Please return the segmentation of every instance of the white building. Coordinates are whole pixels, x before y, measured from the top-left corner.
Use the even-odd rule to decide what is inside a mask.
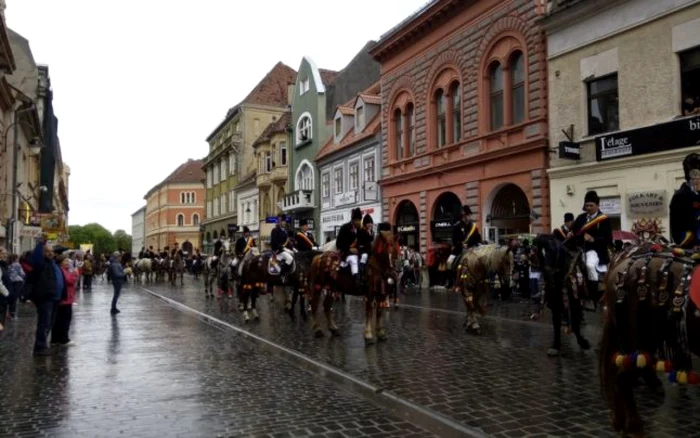
[[[321,180],[321,203],[320,228],[322,239],[321,244],[330,239],[335,239],[340,226],[350,221],[352,208],[360,207],[364,216],[370,214],[376,226],[382,219],[382,206],[377,182],[380,166],[381,109],[380,88],[378,83],[358,94],[356,98],[345,104],[337,107],[333,121],[333,135],[316,156],[316,163],[320,170]]]
[[[259,237],[260,211],[258,203],[259,201],[259,190],[256,184],[256,172],[251,172],[245,179],[241,181],[237,187],[238,217],[238,232],[242,232],[244,226],[250,228],[251,236],[257,239]]]
[[[145,221],[146,207],[145,205],[132,214],[132,227],[131,231],[132,241],[132,257],[137,257],[141,249],[141,248],[145,246]]]

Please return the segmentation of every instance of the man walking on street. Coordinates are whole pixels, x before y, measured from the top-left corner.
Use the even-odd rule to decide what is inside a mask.
[[[119,298],[123,283],[126,278],[123,267],[120,262],[120,254],[117,250],[113,255],[109,266],[109,270],[111,275],[114,290],[110,313],[113,315],[120,313],[117,307],[117,303]]]

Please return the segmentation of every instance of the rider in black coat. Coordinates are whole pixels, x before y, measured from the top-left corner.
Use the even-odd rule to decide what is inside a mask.
[[[670,205],[670,232],[672,240],[678,245],[683,248],[692,248],[696,246],[700,246],[700,155],[696,153],[692,153],[685,157],[683,161],[684,174],[686,180],[673,195]]]
[[[361,226],[362,214],[360,208],[354,208],[351,214],[351,221],[342,225],[338,233],[336,240],[336,246],[341,256],[350,266],[352,275],[355,279],[356,283],[360,286],[359,268],[358,264],[359,260],[358,256],[359,252],[357,239],[359,230]]]
[[[295,248],[299,251],[309,251],[314,249],[318,246],[312,233],[308,229],[308,219],[300,219],[300,225],[301,229],[296,233],[295,238]]]
[[[286,229],[286,218],[284,214],[279,214],[277,226],[274,227],[271,233],[270,245],[274,255],[280,263],[280,275],[285,282],[285,277],[293,262],[293,257],[288,250],[291,246],[289,235]]]
[[[371,251],[371,247],[374,240],[373,227],[373,218],[368,214],[366,214],[362,222],[362,227],[357,232],[357,245],[360,259],[359,262],[359,275],[362,277],[364,273],[364,267],[368,260]]]

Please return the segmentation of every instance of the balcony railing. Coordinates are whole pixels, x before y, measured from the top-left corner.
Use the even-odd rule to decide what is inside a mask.
[[[274,168],[273,168],[269,175],[272,182],[277,183],[285,183],[288,179],[288,170],[287,166],[279,166]]]
[[[315,208],[313,196],[313,190],[298,190],[284,196],[282,200],[278,202],[278,206],[282,211],[289,212]]]

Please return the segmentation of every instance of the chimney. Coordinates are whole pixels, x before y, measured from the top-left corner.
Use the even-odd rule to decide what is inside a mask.
[[[290,83],[289,85],[288,83],[288,105],[292,106],[294,94],[295,89],[295,85],[294,83]],[[4,0],[0,0],[1,3]]]

